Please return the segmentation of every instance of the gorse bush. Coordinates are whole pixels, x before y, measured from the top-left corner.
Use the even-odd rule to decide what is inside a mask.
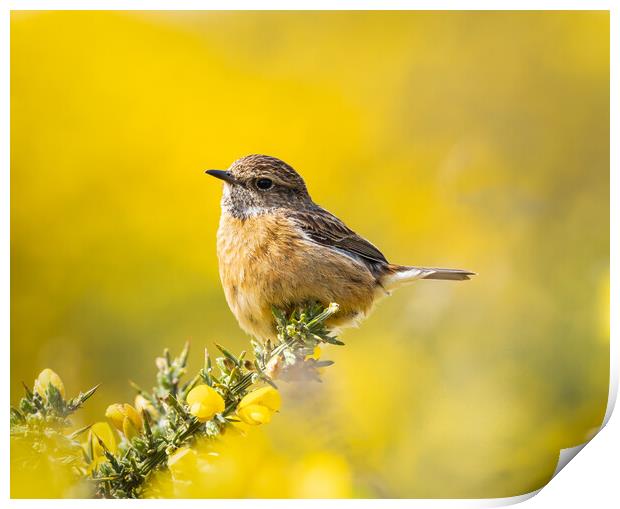
[[[188,483],[200,468],[200,450],[218,448],[224,434],[242,436],[244,428],[267,424],[281,407],[281,397],[274,380],[320,380],[320,370],[333,362],[318,359],[321,344],[342,344],[325,326],[326,320],[339,310],[336,303],[324,308],[317,304],[309,304],[287,315],[278,309],[273,310],[277,333],[277,340],[264,343],[252,342],[253,360],[243,351],[237,356],[217,344],[220,355],[213,358],[205,348],[203,367],[192,377],[187,378],[188,343],[177,357],[172,357],[167,349],[156,361],[156,384],[150,392],[132,383],[137,392],[133,405],[126,403],[111,404],[104,413],[109,422],[102,421],[71,432],[71,415],[96,392],[96,387],[71,399],[66,399],[64,385],[60,377],[50,369],[43,370],[34,383],[33,391],[24,385],[26,393],[17,407],[11,407],[12,496],[84,496],[88,494],[104,498],[131,498],[173,495],[179,491],[170,488],[170,483]],[[27,490],[25,484],[36,472],[42,472],[54,490],[42,487],[39,494]],[[201,475],[201,482],[209,483],[209,474]],[[150,481],[165,478],[166,472],[168,484]]]
[[[11,446],[11,494],[16,497],[55,497],[70,494],[77,496],[83,491],[80,486],[82,480],[88,471],[88,465],[84,456],[82,445],[78,440],[88,427],[69,432],[71,425],[70,416],[80,408],[82,404],[95,393],[96,387],[71,399],[66,399],[64,385],[59,376],[50,369],[44,369],[34,382],[33,391],[24,384],[25,394],[17,407],[11,407],[10,418]]]

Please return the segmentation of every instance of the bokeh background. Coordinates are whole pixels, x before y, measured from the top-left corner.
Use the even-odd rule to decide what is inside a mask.
[[[154,374],[153,358],[166,346],[177,351],[188,338],[193,342],[192,369],[200,367],[202,347],[218,341],[240,351],[248,342],[227,308],[218,278],[215,245],[221,185],[203,175],[204,168],[224,168],[243,154],[264,153],[284,158],[304,175],[314,199],[378,245],[393,262],[468,268],[481,274],[470,283],[420,282],[386,299],[362,326],[341,336],[348,345],[323,352],[337,364],[325,371],[323,384],[285,387],[284,409],[260,434],[259,446],[242,446],[245,469],[222,469],[214,496],[495,497],[523,494],[544,485],[554,471],[559,449],[582,443],[603,420],[608,391],[609,141],[609,15],[602,12],[13,12],[11,19],[11,400],[46,366],[60,373],[70,394],[101,382],[100,392],[87,405],[78,424],[101,420],[108,403],[133,400],[129,379],[149,387]]]

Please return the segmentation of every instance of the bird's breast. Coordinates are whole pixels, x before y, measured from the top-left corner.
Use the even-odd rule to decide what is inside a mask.
[[[295,248],[301,240],[300,235],[285,218],[274,215],[258,215],[241,219],[229,214],[223,213],[218,231],[217,246],[220,276],[229,306],[244,330],[255,336],[263,338],[272,336],[272,325],[271,306],[280,304],[287,293],[286,288],[289,275],[293,269],[292,259]]]
[[[241,219],[223,212],[218,230],[217,247],[220,276],[228,304],[240,325],[245,331],[258,338],[274,337],[272,306],[288,309],[308,301],[318,301],[326,305],[331,302],[338,302],[341,310],[340,317],[343,321],[358,318],[369,310],[376,296],[377,282],[366,266],[335,250],[315,243],[305,237],[302,231],[284,214],[264,214]]]

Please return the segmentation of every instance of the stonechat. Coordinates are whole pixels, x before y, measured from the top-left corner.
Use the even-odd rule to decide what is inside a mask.
[[[264,155],[249,155],[236,161],[226,170],[206,170],[207,174],[224,181],[220,221],[217,237],[219,271],[227,302],[242,328],[251,335],[262,340],[273,339],[276,331],[271,306],[290,311],[303,303],[317,301],[326,306],[333,301],[339,304],[339,310],[326,325],[333,329],[355,325],[370,312],[375,302],[395,289],[418,279],[467,280],[475,273],[466,270],[407,266],[389,263],[379,249],[346,226],[341,220],[315,203],[311,198],[303,179],[292,167],[277,158]]]

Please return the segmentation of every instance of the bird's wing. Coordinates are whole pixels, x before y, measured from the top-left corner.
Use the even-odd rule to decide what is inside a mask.
[[[372,266],[377,264],[382,265],[388,263],[385,257],[378,248],[354,232],[335,216],[318,206],[309,210],[295,211],[289,216],[308,237],[318,244],[342,250],[354,257]]]

